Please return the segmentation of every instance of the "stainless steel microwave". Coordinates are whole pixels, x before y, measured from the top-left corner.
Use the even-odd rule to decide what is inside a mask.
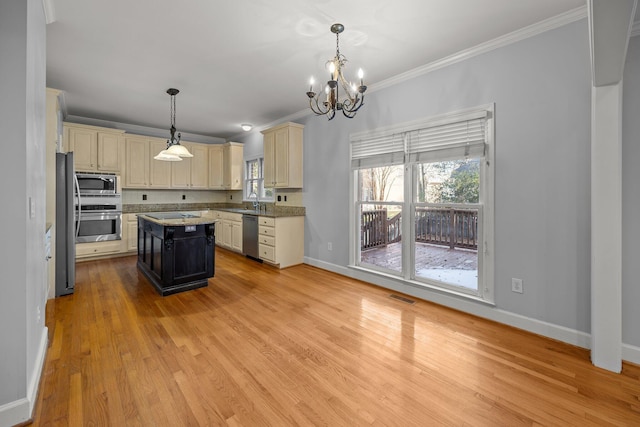
[[[114,195],[120,193],[120,188],[119,175],[102,173],[78,172],[76,174],[77,187],[81,196],[86,195]]]

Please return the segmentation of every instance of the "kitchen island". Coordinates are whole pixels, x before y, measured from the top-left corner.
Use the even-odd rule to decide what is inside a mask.
[[[215,265],[215,220],[191,214],[178,212],[160,212],[138,214],[138,256],[137,265],[140,270],[149,280],[158,292],[163,296],[207,286],[209,278],[214,277]]]

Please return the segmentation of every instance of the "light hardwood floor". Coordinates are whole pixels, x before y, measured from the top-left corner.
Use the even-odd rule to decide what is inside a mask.
[[[279,271],[218,248],[216,255],[216,273],[208,287],[162,298],[136,269],[134,257],[78,263],[76,294],[50,301],[46,309],[50,341],[32,425],[159,426],[262,426],[317,425],[340,426],[374,425],[397,426],[466,425],[491,426],[544,425],[568,426],[640,425],[640,367],[626,364],[620,376],[591,366],[588,351],[418,300],[413,306],[389,297],[390,291],[305,265]]]

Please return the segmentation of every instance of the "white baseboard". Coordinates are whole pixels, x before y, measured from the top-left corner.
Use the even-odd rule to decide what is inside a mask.
[[[31,418],[37,399],[39,385],[45,360],[48,342],[48,328],[44,327],[42,331],[40,342],[36,359],[30,381],[27,388],[27,396],[12,402],[0,406],[0,427],[11,426],[25,422]]]
[[[625,361],[640,365],[640,347],[635,346],[628,344],[622,343],[622,359]]]
[[[409,285],[399,280],[380,276],[359,270],[333,264],[319,260],[305,257],[305,263],[320,268],[363,281],[425,300],[507,325],[583,348],[589,349],[591,341],[590,334],[506,311],[485,303],[472,299],[435,291],[426,288]],[[636,353],[640,356],[640,347]]]

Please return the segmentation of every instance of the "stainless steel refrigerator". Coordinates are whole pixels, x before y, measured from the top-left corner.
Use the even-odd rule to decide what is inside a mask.
[[[56,232],[55,255],[55,293],[56,297],[73,293],[75,282],[75,206],[74,202],[75,194],[75,177],[73,153],[56,153],[56,213],[55,228]]]

